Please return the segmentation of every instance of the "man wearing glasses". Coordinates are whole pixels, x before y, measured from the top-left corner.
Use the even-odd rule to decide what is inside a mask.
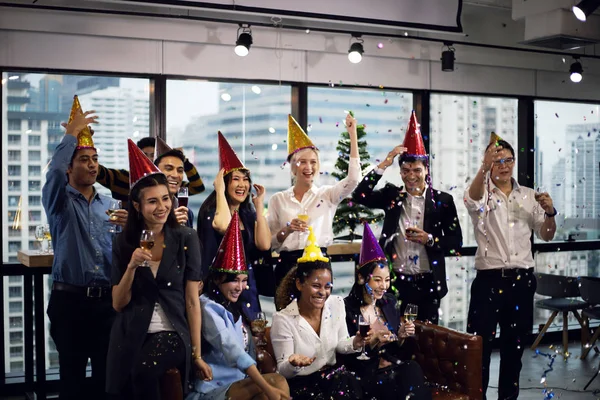
[[[546,241],[552,240],[556,231],[555,217],[557,213],[549,193],[536,193],[533,189],[520,186],[512,176],[515,163],[515,152],[509,143],[492,134],[492,138],[485,152],[482,166],[464,194],[464,201],[472,221],[478,247],[475,259],[477,274],[472,284],[467,331],[483,337],[483,376],[482,389],[485,400],[489,379],[489,368],[492,345],[498,323],[500,327],[500,368],[498,390],[498,399],[517,399],[519,392],[519,379],[526,336],[531,331],[533,323],[533,298],[536,288],[536,280],[533,273],[534,262],[531,249],[531,238],[532,230],[540,238]]]

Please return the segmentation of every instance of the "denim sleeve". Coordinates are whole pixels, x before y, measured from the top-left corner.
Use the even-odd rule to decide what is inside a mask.
[[[67,171],[77,145],[77,139],[73,136],[69,135],[65,135],[60,143],[57,147],[49,165],[46,177],[46,182],[42,190],[42,202],[47,215],[56,215],[63,207],[67,198],[66,186],[68,182]]]

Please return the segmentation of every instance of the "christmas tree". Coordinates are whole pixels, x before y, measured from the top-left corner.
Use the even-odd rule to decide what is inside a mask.
[[[370,224],[378,221],[382,218],[382,214],[376,214],[370,209],[354,202],[349,198],[345,198],[339,205],[336,212],[333,223],[333,230],[336,235],[349,229],[349,235],[336,238],[343,240],[353,240],[362,237],[354,232],[358,228],[364,220]],[[350,146],[350,140],[349,133],[346,131],[341,133],[341,137],[336,148],[339,155],[335,165],[335,171],[330,174],[340,180],[347,176],[349,164]],[[361,168],[363,172],[370,166],[369,160],[370,156],[366,149],[367,143],[365,139],[366,134],[364,125],[357,125],[357,135]],[[350,110],[350,114],[354,117],[354,115]]]

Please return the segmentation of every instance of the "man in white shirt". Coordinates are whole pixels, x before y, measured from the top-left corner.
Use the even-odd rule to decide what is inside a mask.
[[[482,166],[465,192],[464,200],[472,221],[478,246],[475,261],[477,275],[472,284],[467,331],[483,337],[483,376],[482,389],[485,400],[489,379],[489,367],[493,340],[496,334],[497,324],[500,324],[500,370],[498,388],[498,399],[517,399],[519,392],[519,378],[522,365],[521,361],[526,335],[531,331],[533,322],[533,297],[536,287],[536,281],[533,273],[534,265],[531,248],[532,229],[538,237],[546,241],[553,240],[556,228],[554,217],[557,213],[550,196],[546,193],[536,193],[533,189],[521,186],[512,177],[515,161],[515,153],[510,144],[503,140],[492,140],[485,153]]]

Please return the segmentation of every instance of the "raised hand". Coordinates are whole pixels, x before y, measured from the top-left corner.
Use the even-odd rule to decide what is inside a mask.
[[[482,166],[484,172],[489,172],[492,167],[494,162],[500,160],[502,156],[498,153],[504,148],[501,146],[492,145],[485,151]]]
[[[252,194],[252,201],[256,209],[259,210],[260,207],[261,211],[264,207],[264,198],[266,191],[264,186],[257,184],[252,184],[256,191],[256,194]]]
[[[407,151],[407,148],[402,146],[403,145],[399,145],[395,147],[388,153],[388,154],[386,158],[382,161],[380,163],[377,168],[385,169],[393,164],[395,157],[401,155]]]
[[[96,110],[90,110],[92,111],[87,111],[82,114],[76,114],[73,119],[70,123],[64,123],[60,124],[66,129],[66,134],[77,137],[77,136],[87,125],[92,124],[98,124],[97,120],[99,116],[93,115]]]
[[[225,170],[221,169],[217,174],[217,175],[214,181],[213,185],[217,193],[225,193],[225,189],[224,174]]]

